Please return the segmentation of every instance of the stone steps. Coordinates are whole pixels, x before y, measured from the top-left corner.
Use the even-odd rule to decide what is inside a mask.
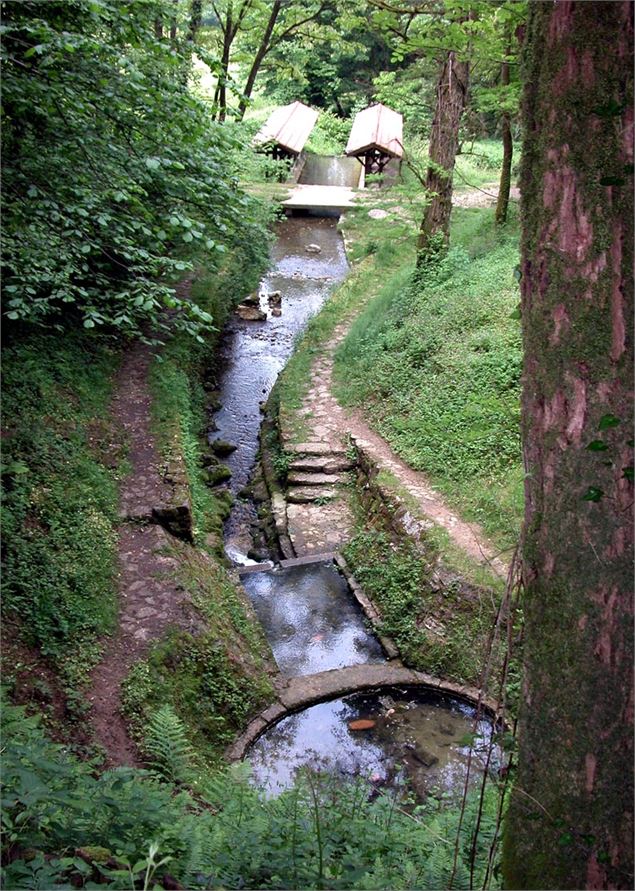
[[[297,487],[289,489],[287,493],[287,501],[292,504],[303,504],[315,502],[319,499],[332,499],[336,497],[337,493],[335,489],[322,486],[307,486],[303,487]]]
[[[340,457],[339,456],[309,456],[296,458],[290,462],[289,469],[292,472],[304,472],[320,474],[336,474],[354,469],[355,463],[345,456]]]
[[[346,458],[346,450],[341,446],[321,441],[312,441],[297,444],[285,445],[285,450],[299,457],[320,456]]]
[[[339,474],[332,474],[317,472],[313,473],[309,472],[304,472],[294,471],[289,473],[287,481],[290,486],[329,486],[337,484],[340,480]]]

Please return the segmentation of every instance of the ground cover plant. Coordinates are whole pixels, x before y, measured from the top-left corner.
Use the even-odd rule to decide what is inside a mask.
[[[522,471],[520,459],[519,396],[521,359],[520,332],[517,318],[518,288],[513,274],[517,261],[517,230],[513,223],[501,230],[494,225],[491,209],[455,208],[452,248],[440,263],[413,276],[412,267],[403,259],[398,272],[386,275],[379,293],[370,300],[336,353],[337,396],[346,404],[363,406],[367,418],[411,466],[427,473],[440,490],[471,519],[478,520],[503,549],[513,547],[517,537],[522,506]],[[366,239],[366,250],[376,251],[373,234]],[[388,272],[380,252],[376,260],[378,268]],[[363,238],[357,250],[364,251]]]
[[[106,417],[113,376],[120,356],[112,343],[80,332],[64,335],[36,333],[4,348],[3,429],[3,619],[12,629],[10,637],[20,636],[53,664],[68,686],[76,685],[99,654],[95,641],[114,627],[116,616],[116,564],[117,480],[125,471],[125,453]]]
[[[135,738],[145,752],[145,731],[151,716],[163,706],[170,707],[187,728],[187,734],[201,764],[218,766],[226,747],[254,714],[266,707],[273,697],[270,674],[276,669],[261,626],[255,621],[244,591],[226,568],[206,554],[176,542],[173,553],[178,556],[177,577],[201,618],[201,628],[196,635],[175,629],[162,640],[155,643],[145,657],[134,665],[123,686],[123,708]]]

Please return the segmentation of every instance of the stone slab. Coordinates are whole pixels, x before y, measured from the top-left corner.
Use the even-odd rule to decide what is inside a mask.
[[[289,485],[294,486],[328,486],[337,484],[340,480],[340,476],[336,474],[318,473],[292,471],[288,476],[287,480]]]
[[[317,500],[326,498],[331,499],[336,498],[337,494],[336,490],[315,486],[317,487],[300,487],[289,490],[287,494],[287,499],[290,503],[299,504],[311,503]]]
[[[340,458],[336,457],[309,456],[295,459],[289,464],[289,470],[293,472],[297,471],[319,473],[334,474],[351,470],[356,466],[354,462],[344,457]]]
[[[335,552],[325,552],[323,553],[313,554],[306,556],[280,560],[280,566],[283,568],[289,568],[297,566],[301,566],[334,561],[335,556]]]
[[[301,443],[285,445],[285,450],[300,456],[346,456],[345,450],[340,446],[328,442],[320,441],[310,441]]]

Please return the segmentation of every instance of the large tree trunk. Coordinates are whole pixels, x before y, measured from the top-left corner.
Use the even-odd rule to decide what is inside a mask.
[[[437,87],[437,100],[430,141],[429,154],[430,165],[427,173],[426,188],[433,196],[421,223],[417,246],[419,261],[425,261],[429,256],[445,249],[448,245],[452,197],[453,172],[459,143],[459,125],[466,101],[468,87],[469,65],[468,61],[459,61],[454,52],[449,51],[442,67]]]
[[[508,210],[511,184],[511,174],[513,151],[513,145],[511,125],[511,115],[507,112],[503,112],[501,119],[501,131],[503,146],[503,156],[495,218],[497,224],[506,223]],[[510,70],[509,61],[504,61],[501,66],[501,86],[508,86],[510,82]],[[510,50],[508,47],[508,55]]]
[[[526,624],[524,694],[520,717],[519,766],[506,827],[503,861],[506,889],[633,889],[632,615],[632,353],[633,141],[632,2],[559,2],[530,4],[525,53],[524,137],[521,180],[522,210],[522,309],[525,355],[522,413],[527,477],[523,560]]]
[[[257,52],[254,58],[239,105],[238,117],[239,121],[243,119],[259,71],[263,61],[270,48],[270,43],[274,28],[282,6],[282,0],[274,0],[270,16]]]

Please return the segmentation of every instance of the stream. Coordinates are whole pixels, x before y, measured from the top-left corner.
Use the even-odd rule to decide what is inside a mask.
[[[364,776],[373,786],[412,791],[421,800],[428,794],[461,795],[469,763],[473,781],[482,773],[493,730],[489,720],[475,721],[475,708],[455,699],[420,689],[387,688],[320,703],[288,716],[266,730],[247,751],[254,781],[272,795],[291,785],[298,771],[307,768],[341,776]],[[238,447],[224,460],[233,474],[228,486],[235,498],[225,529],[225,551],[237,566],[253,566],[253,533],[258,521],[253,501],[241,496],[251,477],[256,462],[263,405],[293,350],[296,338],[347,273],[348,264],[336,217],[290,217],[277,224],[270,269],[259,285],[259,304],[267,320],[245,321],[235,315],[227,325],[222,345],[222,376],[219,382],[221,408],[216,413],[210,439],[221,439]],[[282,675],[295,677],[347,666],[385,662],[383,650],[348,586],[332,561],[325,561],[282,569],[268,562],[240,579],[252,602]],[[347,184],[358,171],[345,159],[312,157],[306,162],[301,181],[319,184]],[[267,296],[278,290],[282,295],[279,314]],[[491,767],[499,766],[499,753],[494,749]]]
[[[260,284],[260,309],[267,314],[266,322],[243,321],[235,315],[226,327],[221,356],[223,371],[219,386],[221,407],[214,417],[216,430],[211,437],[237,445],[237,449],[224,460],[232,473],[230,489],[234,496],[249,483],[258,450],[262,403],[266,402],[277,377],[292,353],[295,341],[311,317],[317,313],[333,288],[346,277],[348,267],[343,240],[337,229],[337,218],[290,217],[276,225],[271,268]],[[256,522],[255,510],[251,501],[236,498],[225,528],[225,551],[234,562],[245,565],[256,562],[247,556],[252,546],[251,528]],[[282,293],[281,316],[275,316],[266,296],[275,290]],[[308,245],[316,245],[320,250],[314,254],[307,251]]]

